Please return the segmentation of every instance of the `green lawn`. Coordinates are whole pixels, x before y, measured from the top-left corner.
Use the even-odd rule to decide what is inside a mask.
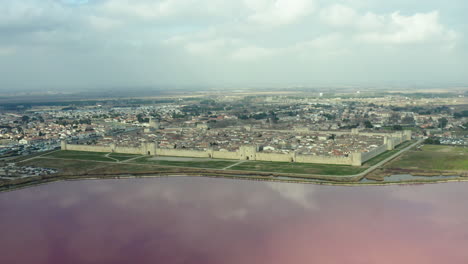
[[[359,173],[365,170],[365,167],[356,167],[344,165],[311,164],[307,163],[270,162],[265,161],[247,161],[230,168],[228,170],[255,171],[286,173],[311,174],[322,175],[351,175]],[[143,156],[133,160],[129,163],[124,165],[129,166],[134,163],[163,166],[189,167],[194,168],[223,169],[240,161],[237,160],[219,160],[199,159],[195,158],[188,160],[173,160],[155,159],[151,156]],[[114,153],[108,155],[112,158],[105,157],[109,153],[99,152],[63,151],[58,151],[44,156],[44,158],[55,158],[70,159],[93,161],[99,161],[116,162],[115,159],[122,161],[137,157],[138,155]],[[87,163],[78,161],[71,164],[67,161],[56,161],[49,159],[51,164],[55,163],[65,163],[73,166],[69,169],[78,169],[80,163]]]
[[[168,168],[170,167],[163,168],[147,164],[117,163],[105,163],[93,161],[73,160],[75,159],[56,161],[58,160],[45,157],[39,157],[39,158],[27,161],[21,164],[25,165],[58,169],[60,175],[72,175],[95,174],[106,174],[113,173],[117,174],[132,173],[152,173],[169,172],[174,171],[174,168]]]
[[[115,162],[116,160],[123,161],[140,156],[142,155],[130,154],[113,153],[101,152],[97,152],[75,151],[70,151],[59,151],[48,154],[43,157],[49,157],[69,159],[91,160],[92,161],[104,161]],[[105,156],[108,155],[108,157]]]
[[[407,147],[416,142],[415,140],[411,140],[403,143],[395,147],[395,149],[388,151],[385,152],[367,161],[362,165],[366,166],[372,166],[389,157],[401,150]]]
[[[156,165],[167,166],[175,166],[186,167],[201,168],[222,169],[235,163],[239,161],[214,160],[208,160],[204,159],[196,160],[184,161],[162,160],[153,159],[153,157],[143,157],[134,160],[131,162]]]
[[[95,152],[75,151],[58,151],[45,155],[44,157],[62,158],[65,159],[78,159],[82,160],[99,161],[103,161],[116,162],[114,161],[116,160],[105,157],[105,155],[109,153],[101,152]]]
[[[285,173],[311,174],[324,175],[353,175],[361,172],[366,169],[362,167],[356,167],[344,165],[313,164],[309,163],[298,163],[278,162],[256,161],[247,161],[245,162],[230,168],[230,170],[258,171],[270,172]]]
[[[464,147],[445,146],[437,145],[424,145],[421,150],[414,150],[406,152],[399,158],[385,167],[390,168],[416,169],[421,170],[434,170],[443,171],[447,170],[458,171],[468,171],[468,148]]]
[[[128,154],[113,153],[109,154],[109,157],[116,159],[120,161],[123,161],[137,157],[141,156],[143,155],[129,154]]]
[[[30,166],[44,167],[49,168],[54,168],[59,170],[61,174],[83,174],[93,170],[108,167],[113,164],[104,163],[100,162],[87,161],[75,160],[59,160],[39,157],[40,158],[30,160],[25,162],[21,163],[21,165]]]

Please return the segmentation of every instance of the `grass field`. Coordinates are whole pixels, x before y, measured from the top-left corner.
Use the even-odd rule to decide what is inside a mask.
[[[150,164],[154,165],[167,166],[175,166],[186,167],[199,168],[222,169],[235,163],[239,161],[214,160],[199,159],[199,161],[195,160],[187,161],[160,160],[156,160],[151,157],[143,157],[133,160],[133,162],[138,163]]]
[[[134,159],[129,163],[117,167],[118,161],[124,161],[133,158],[138,157],[138,155],[114,153],[70,151],[58,151],[44,156],[44,159],[39,158],[36,160],[47,160],[45,165],[62,164],[66,166],[59,166],[61,170],[71,171],[76,170],[81,171],[98,170],[96,171],[109,170],[115,171],[126,166],[125,172],[131,172],[132,168],[138,171],[144,170],[138,164],[158,166],[172,166],[196,168],[217,169],[223,169],[240,161],[236,160],[215,160],[191,158],[190,160],[176,160],[154,159],[154,157],[144,156]],[[251,171],[285,173],[311,174],[320,175],[335,175],[339,176],[346,175],[353,175],[364,171],[367,167],[356,167],[344,165],[313,164],[305,163],[271,162],[263,161],[247,161],[232,167],[228,170]],[[106,167],[106,163],[99,163],[98,161],[112,162],[117,164],[112,167]],[[45,158],[53,158],[68,159],[71,161],[65,160],[59,161]],[[86,162],[82,160],[91,161],[96,161],[97,164],[91,166],[92,163]],[[381,157],[375,157],[383,160],[386,156]],[[80,164],[86,164],[82,168]],[[75,159],[79,161],[71,162]],[[58,166],[48,166],[54,168]]]
[[[86,162],[78,160],[61,160],[59,161],[55,159],[41,158],[37,158],[21,163],[21,165],[30,166],[44,167],[49,168],[54,168],[59,170],[61,174],[82,174],[94,170],[107,167],[109,166],[109,164],[100,162],[86,161]]]
[[[362,167],[356,167],[344,165],[313,164],[309,163],[298,163],[278,162],[256,161],[248,161],[232,167],[231,166],[230,170],[258,171],[270,172],[289,173],[307,174],[328,175],[351,175],[359,173],[366,169]]]
[[[417,170],[456,171],[468,171],[468,148],[464,147],[460,147],[436,145],[425,145],[419,150],[412,150],[405,153],[393,162],[389,163],[385,168],[390,168],[413,169]]]
[[[116,159],[120,161],[124,161],[130,159],[141,156],[142,155],[130,154],[124,154],[116,153],[113,153],[109,154],[109,157]]]
[[[77,159],[82,160],[99,161],[103,161],[114,162],[115,160],[104,156],[109,153],[101,152],[95,152],[73,151],[58,151],[46,155],[43,157],[49,157],[67,159]]]
[[[407,147],[416,142],[416,140],[412,140],[403,143],[395,147],[395,149],[387,151],[367,161],[362,165],[364,166],[372,166],[389,157],[401,150]]]

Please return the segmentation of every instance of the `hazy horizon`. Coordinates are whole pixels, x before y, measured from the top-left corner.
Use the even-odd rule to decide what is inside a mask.
[[[423,1],[344,0],[340,1],[306,0],[247,0],[241,1],[203,0],[169,0],[161,1],[139,0],[4,0],[0,5],[0,53],[0,92],[39,91],[69,91],[133,87],[157,89],[163,87],[225,87],[230,89],[264,87],[296,87],[354,85],[405,87],[412,86],[466,86],[468,82],[467,68],[468,54],[466,36],[468,32],[464,11],[468,4],[461,0],[437,1],[433,0]]]

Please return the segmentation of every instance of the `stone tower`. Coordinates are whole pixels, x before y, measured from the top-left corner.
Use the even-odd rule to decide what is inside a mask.
[[[257,148],[256,146],[246,145],[244,145],[239,148],[239,156],[241,160],[256,160],[256,156]]]
[[[160,129],[160,127],[159,120],[155,119],[154,120],[151,116],[149,122],[149,127],[153,129]]]
[[[403,132],[404,136],[404,140],[411,140],[412,138],[412,131],[410,130],[404,130]]]
[[[362,153],[358,152],[354,152],[356,153],[352,153],[351,156],[352,162],[352,166],[361,166],[362,164]]]
[[[147,143],[142,143],[140,149],[142,155],[148,155],[155,156],[157,153],[157,144],[154,142],[145,142]]]
[[[384,139],[384,143],[387,147],[387,150],[393,150],[395,146],[395,144],[394,140],[392,136],[385,136]]]

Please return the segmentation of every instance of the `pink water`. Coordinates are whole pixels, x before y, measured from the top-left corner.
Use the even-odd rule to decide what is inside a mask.
[[[61,182],[0,194],[0,264],[18,263],[51,264],[96,263],[105,264],[154,263],[247,264],[254,263],[283,264],[290,263],[349,264],[441,263],[468,264],[468,183],[459,183],[407,186],[363,187],[337,187],[200,178],[168,178],[164,179],[144,179]]]

